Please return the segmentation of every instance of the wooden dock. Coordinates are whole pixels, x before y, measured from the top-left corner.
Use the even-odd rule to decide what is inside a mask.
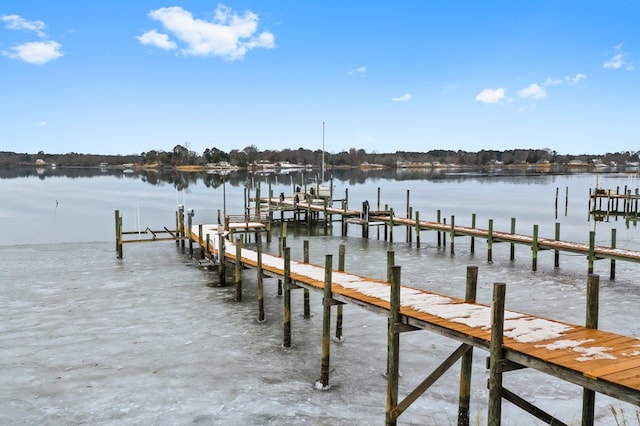
[[[640,406],[640,339],[621,335],[597,329],[598,277],[590,274],[588,284],[586,326],[566,323],[512,311],[504,310],[504,284],[495,283],[492,306],[475,303],[475,286],[477,282],[477,268],[470,267],[467,277],[467,296],[464,300],[401,286],[400,267],[394,265],[393,252],[388,253],[388,280],[384,281],[343,272],[343,258],[337,269],[333,268],[331,255],[327,255],[324,266],[309,264],[308,257],[303,261],[290,260],[289,247],[282,247],[283,257],[263,254],[259,237],[256,251],[243,248],[241,238],[235,242],[224,239],[219,225],[200,225],[186,229],[188,236],[210,256],[218,258],[221,264],[231,262],[235,264],[236,295],[241,299],[242,269],[249,267],[257,270],[259,305],[263,274],[276,277],[284,282],[283,346],[290,346],[291,304],[290,291],[295,288],[323,291],[323,338],[321,379],[317,386],[325,389],[329,384],[329,331],[332,306],[338,306],[341,315],[341,304],[350,303],[389,317],[387,411],[386,424],[394,425],[404,410],[459,359],[463,360],[461,368],[461,379],[459,424],[468,424],[468,389],[470,378],[470,358],[474,347],[490,351],[489,400],[488,425],[500,425],[500,408],[502,399],[508,400],[549,424],[565,424],[502,386],[502,374],[524,368],[531,368],[583,387],[583,424],[593,424],[595,391],[634,405]],[[461,346],[415,389],[400,402],[398,396],[398,375],[399,333],[414,330],[428,330],[461,342]],[[555,241],[537,241],[550,248],[583,252],[584,247]],[[533,243],[528,237],[499,233],[493,237],[508,241]],[[455,227],[453,231],[484,238],[490,235],[483,230]],[[418,226],[445,231],[451,229],[442,224],[418,222]],[[601,251],[599,255],[621,255],[616,253]]]
[[[595,245],[595,233],[591,232],[588,244],[560,240],[560,224],[556,223],[555,238],[538,237],[538,226],[534,225],[531,235],[519,234],[515,232],[515,219],[512,219],[511,231],[497,231],[493,229],[493,220],[489,221],[487,229],[475,227],[475,214],[472,218],[472,226],[464,226],[456,225],[454,216],[451,216],[449,224],[439,219],[435,221],[421,220],[417,211],[414,218],[397,216],[392,209],[381,211],[360,211],[346,208],[346,204],[341,208],[330,207],[327,203],[321,204],[303,201],[296,202],[291,198],[280,198],[261,198],[260,202],[269,212],[280,211],[282,216],[284,211],[305,211],[307,216],[322,213],[325,221],[334,221],[333,216],[339,217],[342,224],[342,235],[346,236],[348,223],[362,227],[362,234],[366,239],[369,234],[368,227],[374,225],[382,225],[389,229],[389,241],[393,242],[393,227],[398,226],[406,227],[409,233],[415,229],[416,243],[420,247],[420,231],[436,231],[438,235],[438,244],[440,245],[441,237],[448,236],[451,254],[455,249],[455,238],[461,236],[471,237],[471,253],[475,250],[474,240],[478,237],[487,241],[487,261],[493,262],[493,244],[503,242],[511,244],[511,253],[510,260],[514,260],[514,245],[523,245],[531,247],[532,257],[532,270],[537,270],[538,251],[554,250],[554,267],[559,267],[559,253],[564,252],[585,255],[588,263],[588,274],[593,272],[594,260],[611,259],[610,279],[615,279],[615,260],[640,263],[640,251],[616,248],[616,235],[614,230],[611,236],[611,246]]]

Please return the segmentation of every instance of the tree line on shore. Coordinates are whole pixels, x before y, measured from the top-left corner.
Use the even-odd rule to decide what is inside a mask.
[[[0,166],[33,166],[37,164],[54,164],[65,167],[97,167],[101,165],[118,166],[123,164],[154,165],[165,167],[174,167],[182,165],[202,165],[224,162],[243,169],[259,162],[284,163],[319,166],[324,158],[325,164],[335,167],[355,167],[365,164],[374,164],[392,168],[402,163],[427,163],[454,164],[464,166],[483,166],[497,163],[506,165],[519,164],[567,164],[574,162],[616,164],[638,163],[640,151],[626,151],[596,155],[584,154],[575,155],[561,154],[549,149],[481,150],[477,152],[441,149],[422,152],[398,151],[394,153],[369,153],[362,149],[351,148],[347,151],[331,153],[303,148],[261,151],[254,145],[250,145],[241,150],[235,149],[226,152],[215,147],[205,149],[201,155],[190,149],[188,144],[182,145],[178,144],[170,151],[152,150],[138,154],[121,155],[82,154],[73,152],[62,154],[54,154],[42,152],[31,153],[0,152]]]

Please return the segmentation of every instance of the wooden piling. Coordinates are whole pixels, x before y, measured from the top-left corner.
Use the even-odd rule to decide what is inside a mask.
[[[554,268],[559,268],[560,266],[560,251],[555,249],[554,254]],[[558,241],[560,240],[560,223],[556,221],[555,226],[555,240]]]
[[[290,247],[283,247],[284,257],[284,294],[283,325],[284,330],[283,335],[283,347],[287,348],[291,346],[291,287],[290,266],[291,262],[290,251]]]
[[[258,314],[258,322],[265,322],[264,299],[263,269],[262,264],[262,245],[261,236],[259,232],[256,236],[257,240],[256,244],[257,258],[257,280],[258,302],[259,313]]]
[[[598,329],[599,291],[599,276],[594,274],[589,274],[587,281],[586,315],[585,327],[593,329]],[[582,422],[582,426],[592,426],[595,419],[594,409],[595,405],[595,391],[588,389],[583,389]]]
[[[475,251],[475,237],[473,236],[471,236],[470,249],[470,251],[473,255]],[[476,227],[476,214],[474,213],[472,214],[471,223],[471,227],[474,228]]]
[[[218,251],[219,271],[218,269],[219,283],[221,285],[226,285],[226,264],[225,249],[226,251],[225,242],[226,240],[223,233],[221,231],[221,226],[219,226],[218,243]]]
[[[439,231],[437,231],[437,246],[440,247],[441,247],[441,232]],[[438,209],[437,211],[436,218],[436,222],[439,223],[441,222],[441,210]]]
[[[386,277],[387,282],[391,282],[392,276],[392,269],[395,265],[395,253],[393,250],[389,250],[388,252],[387,250],[387,279]]]
[[[451,225],[450,234],[450,254],[452,255],[454,254],[455,238],[455,216],[451,214],[451,222],[450,227]]]
[[[343,336],[343,304],[339,303],[337,306],[336,324],[335,335],[335,341],[341,341]],[[339,246],[338,267],[338,271],[344,272],[345,268],[345,259],[346,247],[344,244],[340,244]]]
[[[204,259],[204,251],[201,245],[201,244],[203,240],[203,224],[199,224],[198,227],[198,243],[199,247],[200,255],[199,254],[200,259]]]
[[[242,247],[243,245],[242,240],[239,236],[235,242],[236,246],[235,261],[235,301],[242,301],[242,280],[241,276],[242,272]]]
[[[502,283],[495,283],[493,290],[493,298],[491,314],[491,331],[490,352],[489,375],[489,396],[488,419],[488,426],[499,426],[501,422],[502,388],[502,372],[500,366],[503,355],[503,348],[504,316],[505,302],[506,284]]]
[[[532,252],[532,271],[537,271],[538,255],[538,225],[534,223],[533,228],[533,233],[531,250]]]
[[[419,248],[420,248],[420,226],[419,211],[416,211],[415,221],[416,225],[415,224],[416,242],[416,247]]]
[[[308,288],[304,288],[304,302],[303,300],[304,318],[308,320],[311,316],[310,311],[310,292]],[[310,256],[309,253],[309,240],[303,240],[303,262],[308,265]]]
[[[611,258],[610,263],[610,280],[615,280],[616,264],[616,260]],[[616,248],[616,230],[614,227],[611,231],[611,248],[614,249]]]
[[[492,263],[492,256],[493,234],[493,219],[489,219],[488,226],[487,248],[488,252],[487,257],[488,255],[488,260],[487,258],[488,263]]]
[[[122,218],[120,214],[119,210],[115,210],[115,224],[116,246],[117,258],[122,260],[123,256],[123,249],[122,226]]]
[[[461,369],[459,395],[458,426],[469,426],[469,413],[470,405],[471,383],[473,356],[473,348],[471,345],[461,359]],[[476,303],[478,266],[467,266],[465,303]]]
[[[511,242],[510,245],[510,261],[514,261],[515,259],[515,243]],[[515,234],[516,226],[516,218],[512,217],[511,220],[511,228],[510,232],[512,235]]]
[[[397,406],[398,400],[399,370],[399,331],[397,326],[400,322],[400,266],[393,266],[391,269],[390,305],[388,323],[388,348],[387,371],[387,389],[386,412],[386,426],[395,426],[397,423],[397,418],[393,415],[392,410]]]
[[[588,274],[592,274],[594,270],[595,252],[595,231],[590,231],[589,236],[589,252],[587,257],[588,261]]]
[[[322,348],[321,373],[320,383],[323,389],[329,386],[330,352],[330,339],[331,322],[332,288],[332,254],[327,254],[325,258],[325,274],[324,287],[323,310]]]

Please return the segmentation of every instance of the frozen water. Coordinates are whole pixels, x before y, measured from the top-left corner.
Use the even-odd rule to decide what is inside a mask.
[[[275,279],[265,279],[266,322],[257,322],[256,273],[247,270],[243,276],[243,301],[235,302],[233,286],[218,286],[217,274],[200,268],[171,243],[127,244],[123,260],[116,259],[113,235],[113,208],[121,208],[124,200],[99,178],[71,185],[71,180],[15,189],[8,205],[19,204],[19,193],[43,194],[40,200],[60,198],[60,208],[43,215],[42,208],[29,198],[25,217],[18,214],[19,208],[0,207],[0,216],[10,224],[0,246],[0,424],[151,424],[166,425],[279,424],[348,425],[383,424],[385,415],[387,339],[386,318],[352,305],[344,306],[344,341],[331,343],[330,389],[317,391],[321,359],[321,294],[311,291],[312,318],[303,319],[301,290],[293,293],[292,348],[282,348],[282,298],[277,296]],[[393,247],[396,265],[402,265],[402,283],[446,295],[463,298],[467,265],[479,266],[478,302],[490,303],[493,282],[507,282],[507,309],[578,324],[585,323],[586,260],[581,256],[561,255],[561,269],[553,269],[553,252],[541,252],[536,273],[532,272],[529,248],[516,246],[516,262],[509,262],[509,247],[505,244],[494,245],[493,264],[486,263],[486,246],[476,239],[476,254],[470,254],[469,239],[457,238],[455,254],[436,246],[434,234],[422,234],[422,248],[404,242],[403,232],[396,232],[394,244],[351,237],[309,237],[312,263],[323,265],[325,253],[337,255],[339,243],[347,246],[346,270],[384,280],[386,251]],[[608,261],[595,264],[601,279],[599,328],[636,337],[640,336],[640,324],[634,320],[640,300],[637,278],[638,265],[618,262],[616,281],[608,281]],[[503,385],[571,425],[580,423],[582,388],[531,370],[505,374]],[[422,330],[401,335],[400,396],[406,395],[458,347],[456,342]],[[458,367],[452,368],[400,417],[399,424],[454,425],[457,417]],[[488,393],[484,351],[474,350],[471,424],[486,424]],[[167,190],[141,203],[142,225],[170,225],[176,194]],[[612,408],[630,424],[637,423],[637,407],[597,394],[597,425],[617,424]],[[193,188],[189,202],[208,224],[214,213],[209,196]],[[505,401],[502,423],[524,425],[542,424]],[[77,191],[92,191],[103,184],[103,196],[91,195],[86,211],[66,211],[72,193],[79,201],[88,199]],[[637,230],[628,229],[618,232],[618,246],[637,248]],[[288,238],[294,260],[303,258],[301,238]],[[437,198],[438,206],[462,215],[453,199]],[[137,194],[135,182],[117,184],[129,189],[124,198]],[[463,192],[463,186],[444,182],[445,191]],[[165,211],[152,217],[145,202]],[[512,215],[526,222],[538,213],[521,216],[517,211]],[[357,200],[362,187],[355,186],[350,194]],[[486,216],[491,214],[477,205],[470,207]],[[277,254],[275,242],[264,249]],[[498,190],[509,191],[506,184],[498,184]],[[568,225],[567,233],[582,234]],[[581,342],[570,342],[567,347],[579,347]],[[405,189],[409,182],[393,183]],[[508,217],[499,228],[508,228]],[[435,185],[426,192],[443,189]],[[81,228],[69,231],[75,222]]]

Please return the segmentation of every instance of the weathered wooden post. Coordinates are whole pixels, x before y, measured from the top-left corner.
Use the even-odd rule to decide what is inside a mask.
[[[471,235],[470,251],[473,255],[475,252],[475,237]],[[471,223],[471,227],[475,229],[476,225],[476,214],[474,213],[472,214]]]
[[[258,318],[259,322],[265,322],[264,299],[263,269],[262,262],[262,252],[263,254],[261,236],[259,232],[256,236],[257,240],[256,242],[257,258],[257,280],[258,302],[259,311]]]
[[[415,221],[416,225],[415,224],[416,242],[416,247],[419,248],[420,248],[420,228],[419,211],[416,211]]]
[[[515,243],[511,242],[510,245],[510,261],[514,261],[515,259]],[[512,217],[511,220],[511,228],[510,233],[511,235],[515,234],[516,226],[516,218]]]
[[[241,275],[242,271],[242,245],[243,245],[241,237],[238,237],[235,242],[236,246],[235,259],[235,301],[242,301],[242,279]]]
[[[413,229],[411,225],[407,225],[408,243],[411,243],[412,241],[412,237]],[[409,210],[408,220],[413,218],[413,207],[410,207]]]
[[[184,209],[184,205],[180,205],[178,211],[179,220],[179,224],[178,235],[182,237],[182,238],[180,243],[181,247],[183,254],[185,250],[185,239],[184,237],[186,236],[185,232]]]
[[[393,243],[393,239],[394,223],[394,211],[392,207],[390,210],[390,217],[389,224],[390,222],[389,241],[391,243]]]
[[[193,258],[193,248],[192,227],[192,220],[193,216],[191,213],[191,208],[187,214],[188,218],[187,222],[188,222],[188,231],[189,247],[189,254],[190,258]]]
[[[615,280],[616,260],[612,258],[610,261],[610,280]],[[614,249],[616,248],[616,230],[614,227],[611,231],[611,248]]]
[[[587,281],[586,314],[586,322],[585,327],[593,329],[598,329],[599,293],[599,275],[589,274]],[[595,417],[594,415],[595,397],[595,392],[592,390],[584,388],[583,393],[582,418],[582,426],[590,426],[594,424]]]
[[[311,317],[310,310],[310,293],[308,288],[304,288],[304,298],[303,302],[304,314],[304,318],[308,319]],[[309,262],[309,240],[303,240],[303,262],[308,265]]]
[[[493,219],[489,219],[488,226],[487,248],[488,252],[488,260],[487,258],[488,263],[492,263],[492,255],[493,235]]]
[[[330,351],[330,342],[331,316],[332,294],[332,255],[327,253],[325,260],[324,298],[323,299],[323,318],[322,341],[322,349],[321,372],[320,384],[323,389],[329,386]]]
[[[284,328],[283,339],[283,347],[291,347],[291,289],[290,266],[290,247],[284,247],[284,305],[283,314],[284,318],[283,323]]]
[[[220,225],[218,228],[218,252],[219,270],[218,272],[220,285],[226,285],[226,258],[225,253],[226,247],[224,235],[223,230]]]
[[[538,225],[534,223],[533,228],[532,245],[531,249],[532,253],[532,271],[537,271],[538,251]]]
[[[458,426],[469,426],[469,412],[470,406],[471,384],[473,353],[473,346],[469,346],[467,352],[462,356],[461,363],[461,370],[459,396]],[[476,303],[478,267],[476,266],[467,266],[465,301],[467,303]]]
[[[339,342],[342,341],[343,335],[343,304],[339,302],[337,306],[336,325],[335,336],[335,340]],[[340,244],[339,246],[338,267],[338,271],[344,272],[345,264],[345,259],[346,247],[344,244]]]
[[[554,254],[554,267],[559,269],[560,265],[560,251],[555,249]],[[555,240],[558,241],[560,240],[560,223],[556,221],[555,228]]]
[[[454,255],[455,237],[455,216],[451,214],[450,234],[450,254]]]
[[[400,322],[400,266],[393,266],[391,272],[390,305],[388,323],[388,349],[387,372],[387,388],[386,411],[386,426],[395,426],[397,423],[397,419],[393,414],[393,410],[398,404],[399,366],[399,331],[398,326]]]
[[[595,231],[590,231],[589,236],[589,252],[587,257],[588,261],[588,274],[592,274],[594,270],[595,252]]]
[[[502,384],[502,374],[500,365],[503,357],[503,348],[504,316],[506,284],[502,283],[495,283],[493,290],[493,299],[491,313],[491,331],[490,352],[489,375],[489,396],[488,419],[488,426],[499,426],[501,422]]]
[[[408,188],[406,191],[406,212],[405,217],[410,219],[412,216],[411,217],[410,198],[410,191]],[[410,225],[406,225],[406,231],[405,242],[409,243],[410,241],[411,243],[411,239],[410,232],[411,234],[411,229]]]
[[[437,234],[437,246],[440,247],[441,247],[441,233],[438,229]],[[438,208],[436,218],[436,222],[439,223],[441,222],[441,210],[439,209]]]
[[[204,251],[202,247],[203,237],[203,226],[204,225],[200,224],[198,226],[198,244],[200,252],[200,259],[204,259]]]
[[[389,250],[388,252],[387,250],[387,282],[391,282],[392,276],[392,269],[394,265],[395,267],[395,253],[393,250]]]
[[[120,214],[119,210],[115,210],[115,224],[116,244],[117,258],[122,260],[123,256],[123,250],[122,227],[122,218]]]
[[[446,236],[447,234],[444,230],[442,233],[442,240],[443,248],[446,247]],[[446,218],[443,218],[442,222],[445,226],[446,224]]]

